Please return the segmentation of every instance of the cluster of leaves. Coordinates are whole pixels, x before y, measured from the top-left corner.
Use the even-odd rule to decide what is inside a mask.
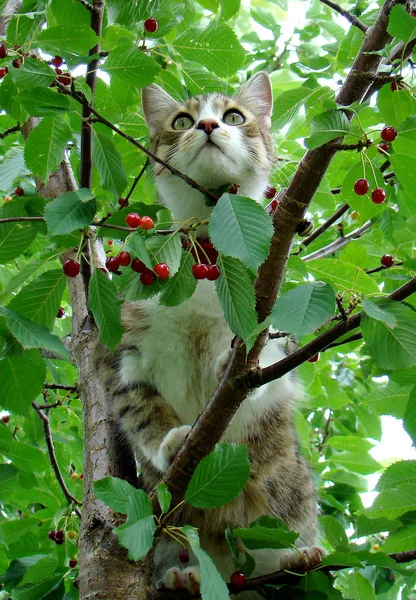
[[[310,209],[316,224],[327,220],[342,201],[350,205],[338,229],[330,228],[309,247],[314,253],[371,220],[367,234],[339,250],[335,256],[303,260],[306,250],[299,241],[290,258],[283,291],[266,324],[295,335],[302,346],[328,327],[336,314],[336,296],[346,311],[362,309],[362,339],[327,351],[317,363],[304,363],[298,371],[308,398],[295,417],[302,450],[312,464],[320,493],[328,556],[325,564],[350,567],[338,573],[334,586],[326,573],[310,573],[285,597],[377,599],[411,598],[415,577],[410,568],[399,566],[386,554],[416,549],[416,461],[407,460],[389,465],[376,486],[379,495],[370,509],[363,506],[361,494],[369,489],[367,477],[382,470],[369,451],[382,438],[381,417],[386,414],[402,420],[408,433],[416,443],[416,316],[413,296],[405,304],[382,299],[414,274],[416,139],[416,108],[411,75],[398,60],[391,74],[405,77],[405,87],[393,90],[389,82],[380,89],[374,101],[352,106],[356,116],[351,124],[335,103],[334,83],[347,72],[364,36],[355,26],[346,31],[331,11],[316,2],[307,7],[305,23],[282,52],[279,22],[287,18],[287,2],[256,2],[247,10],[236,0],[135,3],[107,0],[100,69],[108,75],[97,80],[94,104],[96,111],[138,141],[146,143],[146,130],[140,108],[140,89],[155,81],[175,97],[217,91],[236,90],[240,82],[236,71],[264,68],[271,72],[274,100],[272,127],[279,154],[272,184],[286,188],[306,148],[315,148],[344,134],[344,143],[374,142],[361,152],[338,152],[316,194]],[[129,209],[118,210],[117,200],[128,191],[147,158],[126,140],[98,122],[93,127],[93,181],[91,190],[81,189],[50,201],[37,193],[36,179],[45,183],[66,156],[76,174],[81,163],[78,143],[83,108],[68,94],[59,93],[49,56],[62,55],[76,89],[91,97],[82,72],[98,39],[90,27],[90,12],[79,1],[51,2],[29,2],[10,20],[5,41],[9,53],[0,63],[10,69],[0,84],[0,127],[3,132],[32,117],[43,117],[25,140],[18,131],[1,139],[0,190],[0,218],[39,217],[36,221],[0,223],[0,313],[2,408],[10,420],[0,424],[2,499],[0,549],[0,570],[7,595],[19,600],[78,598],[69,561],[76,553],[75,542],[66,536],[64,545],[55,545],[46,534],[51,529],[78,530],[76,516],[66,502],[49,464],[41,423],[30,402],[43,402],[44,383],[71,385],[77,378],[61,339],[70,333],[71,308],[59,257],[64,250],[80,247],[82,229],[112,212],[105,224],[125,227],[125,214],[130,211],[153,216],[158,230],[168,227],[173,217],[155,204],[156,194],[150,175],[146,171],[131,194]],[[272,231],[270,218],[257,202],[224,193],[210,218],[210,236],[219,253],[221,276],[215,284],[225,317],[234,333],[251,345],[258,331],[253,279],[268,253]],[[190,274],[193,257],[181,247],[178,235],[123,231],[101,227],[98,235],[113,242],[110,254],[125,248],[151,267],[157,262],[168,262],[172,277],[146,288],[130,270],[111,280],[97,268],[90,279],[90,306],[99,327],[101,339],[113,350],[121,338],[119,291],[129,300],[145,299],[160,292],[160,302],[172,307],[189,299],[198,284]],[[244,449],[220,446],[194,474],[185,501],[206,509],[231,501],[245,485],[248,464],[236,465],[230,457],[243,455]],[[81,497],[82,447],[80,402],[70,394],[50,390],[46,399],[59,407],[48,410],[57,459],[72,495]],[[109,480],[96,486],[97,495],[116,510],[128,514],[127,523],[118,529],[119,540],[136,560],[147,553],[157,526],[144,491],[132,491],[125,482]],[[252,560],[240,565],[232,540],[241,535],[248,549],[293,544],[297,537],[280,523],[263,520],[246,530],[226,534],[239,568],[250,574]],[[228,594],[209,557],[199,548],[197,532],[187,525],[180,529],[201,565],[203,598],[212,598],[211,581],[219,598]],[[389,29],[392,36],[407,43],[414,35],[414,18],[398,6],[393,9]],[[387,190],[387,201],[379,206],[353,192],[354,182],[362,177]],[[399,132],[387,155],[376,151],[383,125],[394,126]],[[224,460],[239,476],[208,486],[207,479]],[[394,257],[395,267],[370,273],[386,252]],[[159,21],[157,32],[143,36],[143,20],[151,16]],[[162,512],[170,511],[168,490],[159,489]],[[367,8],[360,17],[369,26],[377,13]],[[66,318],[54,320],[60,305],[66,309]],[[271,33],[261,40],[256,23]],[[25,191],[22,197],[12,194],[17,185]],[[45,350],[62,359],[46,358]],[[386,165],[394,174],[385,178]]]

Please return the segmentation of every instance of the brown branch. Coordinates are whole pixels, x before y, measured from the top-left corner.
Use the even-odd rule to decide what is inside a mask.
[[[319,0],[324,4],[333,9],[348,20],[350,23],[365,33],[369,28],[359,19],[354,15],[348,11],[344,9],[336,3],[329,0]]]
[[[371,221],[366,221],[360,228],[356,229],[348,234],[331,243],[324,247],[310,254],[302,257],[302,261],[307,262],[316,259],[325,257],[334,253],[346,245],[352,240],[361,237],[370,229],[372,225]]]
[[[366,274],[372,274],[377,272],[384,271],[391,268],[403,265],[403,261],[395,261],[393,265],[390,267],[386,267],[382,265],[378,267],[368,270],[365,271]]]
[[[17,125],[6,130],[2,133],[0,133],[0,139],[4,139],[7,136],[15,132],[21,132],[21,128],[19,124],[17,124]]]
[[[87,0],[76,0],[81,4],[88,10],[93,13],[97,11],[97,9],[94,5],[90,4]]]
[[[361,150],[364,148],[368,148],[373,144],[372,140],[369,139],[364,141],[360,140],[358,143],[354,144],[344,144],[336,142],[333,143],[331,142],[328,144],[340,151],[344,151]]]
[[[43,389],[54,389],[72,391],[76,392],[78,387],[74,386],[65,385],[53,383],[45,383],[43,387],[45,388]]]
[[[304,239],[302,243],[302,247],[307,247],[321,235],[335,222],[347,212],[350,208],[349,204],[345,203],[340,206],[334,214],[330,217],[322,224],[313,231],[311,235]],[[339,191],[331,193],[340,193],[340,188]]]
[[[44,413],[41,406],[37,402],[32,402],[32,405],[42,422],[45,439],[47,445],[50,461],[57,480],[65,496],[70,503],[80,506],[83,504],[72,495],[67,487],[60,471],[56,456],[52,438],[48,415]],[[81,513],[78,508],[74,505],[74,510],[79,518],[81,518]]]

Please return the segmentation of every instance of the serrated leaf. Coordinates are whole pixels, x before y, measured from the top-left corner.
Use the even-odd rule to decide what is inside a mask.
[[[235,73],[242,66],[245,56],[245,51],[240,44],[236,35],[227,25],[214,23],[205,29],[194,27],[190,28],[179,36],[171,45],[187,60],[200,63],[210,71],[222,78],[227,77]]]
[[[326,442],[329,446],[338,450],[343,450],[368,452],[370,450],[374,447],[374,443],[371,442],[357,435],[335,435],[327,438]]]
[[[392,464],[384,471],[377,484],[376,490],[380,492],[390,489],[399,487],[403,483],[416,483],[416,460],[403,460]]]
[[[360,573],[351,573],[348,577],[348,597],[352,600],[375,600],[376,598],[374,588],[370,581]]]
[[[311,95],[314,91],[304,87],[300,87],[286,91],[279,95],[275,100],[273,105],[272,124],[274,130],[280,130],[296,116],[303,105],[307,97]]]
[[[413,197],[416,184],[416,157],[403,154],[391,154],[389,159],[390,159],[396,176],[405,191]]]
[[[333,288],[328,284],[318,281],[317,282],[302,284],[291,290],[279,298],[273,307],[270,319],[272,327],[292,333],[297,337],[313,332],[329,320],[333,315],[335,311],[335,294]]]
[[[43,452],[42,452],[32,444],[31,445],[15,440],[11,432],[4,427],[0,427],[0,452],[9,459],[17,468],[30,473],[43,473],[50,468],[50,462]],[[2,527],[7,527],[8,520],[2,523]],[[39,519],[34,519],[38,526]],[[27,521],[28,519],[22,520]]]
[[[405,6],[393,6],[389,16],[389,21],[387,29],[388,33],[393,37],[406,43],[415,38],[416,36],[416,24],[412,15],[407,12]]]
[[[383,551],[386,553],[390,553],[403,552],[413,550],[416,546],[416,522],[407,526],[402,527],[398,531],[390,533],[387,539],[383,545]]]
[[[52,555],[46,555],[48,556],[40,557],[36,562],[36,563],[30,566],[24,575],[22,580],[19,584],[19,587],[23,587],[25,585],[29,583],[38,583],[50,578],[52,576],[53,576],[58,566],[57,559]]]
[[[136,490],[136,493],[128,497],[127,515],[128,515],[126,523],[115,529],[113,531],[118,537],[120,545],[128,549],[128,556],[130,560],[140,560],[145,557],[153,543],[153,537],[156,527],[155,521],[153,516],[152,507],[150,500],[146,493],[142,490]]]
[[[387,531],[394,531],[400,528],[401,524],[399,521],[382,518],[370,518],[363,514],[358,517],[355,527],[356,529],[353,537],[357,537],[368,536],[372,534]]]
[[[37,279],[26,286],[13,298],[8,307],[36,323],[44,326],[48,329],[52,328],[59,308],[63,292],[66,286],[66,277],[62,270],[51,270],[44,273]]]
[[[378,415],[391,415],[398,419],[403,418],[408,402],[409,394],[408,390],[391,381],[389,381],[384,387],[380,386],[369,394],[364,400],[365,405],[373,412]]]
[[[231,256],[238,259],[248,268],[256,272],[259,266],[264,262],[268,255],[273,229],[271,219],[264,209],[254,200],[233,194],[223,194],[216,205],[210,217],[209,228],[209,233],[211,240],[218,251],[227,256]]]
[[[384,308],[392,313],[396,320],[396,326],[392,329],[383,322],[375,320],[369,317],[364,313],[361,322],[363,337],[366,343],[366,348],[369,354],[381,368],[389,370],[402,369],[416,365],[416,313],[410,307],[400,303],[392,301]]]
[[[28,350],[24,354],[7,357],[0,361],[0,378],[2,390],[0,401],[2,408],[20,415],[28,416],[31,406],[31,402],[35,400],[39,393],[41,393],[46,372],[46,368],[45,363],[37,350]]]
[[[89,295],[88,306],[93,313],[99,329],[99,339],[113,352],[121,339],[124,329],[121,323],[121,311],[117,291],[113,282],[99,269],[95,269],[91,277],[89,284]]]
[[[308,149],[312,150],[334,139],[347,135],[350,130],[350,125],[345,113],[341,110],[330,110],[313,117],[311,123],[310,130],[311,134],[310,137],[305,139],[305,144]]]
[[[115,477],[107,477],[94,482],[94,492],[96,497],[110,507],[116,512],[127,514],[128,508],[128,500],[130,496],[135,495],[138,490],[125,480]]]
[[[96,210],[96,201],[88,188],[82,188],[78,190],[64,194],[56,198],[47,204],[45,211],[45,218],[50,235],[63,235],[88,226],[95,214]]]
[[[218,261],[221,273],[220,277],[215,283],[217,292],[225,318],[233,333],[244,339],[248,337],[254,330],[257,326],[257,317],[255,309],[255,297],[253,284],[250,276],[246,268],[236,259],[219,255]]]
[[[361,568],[365,565],[354,555],[341,552],[334,552],[322,558],[322,564],[325,566],[335,566],[356,567]]]
[[[240,537],[248,549],[260,549],[269,548],[273,549],[288,548],[292,547],[294,543],[299,536],[299,533],[289,530],[285,524],[280,519],[276,519],[269,517],[262,517],[250,524],[249,528],[236,528],[233,532],[234,537]]]
[[[337,259],[327,258],[310,260],[306,263],[306,267],[311,274],[318,280],[322,280],[328,282],[338,291],[342,291],[357,292],[365,294],[375,294],[379,293],[379,289],[375,281],[361,269],[354,265]]]
[[[171,276],[175,275],[179,268],[182,254],[182,246],[178,235],[155,235],[147,240],[146,244],[153,256],[154,263],[160,263],[160,262],[168,264]]]
[[[6,318],[7,324],[14,337],[26,348],[43,348],[56,353],[66,358],[67,356],[67,351],[59,338],[49,332],[45,327],[37,325],[31,321],[22,316],[18,313],[7,308],[0,307],[0,311]]]
[[[25,161],[28,168],[43,181],[47,181],[49,175],[57,170],[63,158],[67,143],[71,139],[72,135],[71,130],[60,115],[44,117],[39,124],[32,130],[26,142],[24,151]]]
[[[16,600],[40,600],[53,591],[60,585],[63,579],[62,575],[56,575],[48,579],[34,584],[28,584],[21,588],[16,588],[13,593]]]
[[[229,592],[226,584],[217,570],[211,558],[200,546],[198,531],[190,525],[183,526],[183,532],[187,537],[193,552],[199,562],[201,574],[201,595],[203,600],[229,600]]]
[[[8,481],[12,481],[14,479],[18,476],[18,470],[11,464],[0,464],[0,483],[3,485],[7,483]]]
[[[241,0],[220,0],[221,16],[224,20],[228,20],[239,12],[241,3]]]
[[[171,504],[172,496],[168,489],[167,485],[165,483],[161,483],[157,485],[157,490],[158,500],[162,513],[167,513],[169,509]]]
[[[83,55],[88,54],[89,50],[98,44],[100,39],[90,27],[80,24],[76,24],[68,24],[43,29],[37,37],[37,41],[42,49],[51,54],[58,54],[65,52]]]
[[[19,99],[22,104],[30,114],[32,116],[37,116],[41,117],[54,115],[58,113],[64,113],[71,110],[71,103],[68,97],[58,93],[56,89],[42,88],[37,88],[26,91],[19,94]]]
[[[137,48],[129,45],[130,46],[120,46],[112,50],[105,62],[100,68],[107,72],[116,84],[129,88],[139,89],[152,83],[156,75],[161,67],[151,58]]]
[[[250,474],[250,466],[246,445],[239,446],[234,444],[218,444],[213,452],[200,461],[188,485],[184,500],[193,506],[200,508],[212,508],[222,506],[228,503],[239,495],[247,482]]]
[[[416,104],[411,92],[407,89],[401,90],[397,90],[393,94],[390,85],[384,85],[379,91],[377,95],[377,105],[383,121],[391,126],[398,126],[402,124],[404,120],[412,116],[415,112]],[[404,150],[406,154],[411,153]]]
[[[195,292],[197,285],[197,281],[192,274],[192,265],[195,263],[191,253],[189,252],[182,251],[181,263],[177,272],[167,283],[167,284],[163,289],[159,299],[160,304],[167,306],[177,306],[190,298]]]
[[[391,328],[394,328],[396,321],[394,314],[383,308],[384,304],[386,304],[386,300],[381,298],[382,299],[374,299],[364,298],[362,306],[363,311],[370,317],[376,320],[381,321]],[[389,304],[387,300],[387,309]]]
[[[411,438],[413,442],[413,445],[416,445],[416,387],[414,387],[410,393],[409,398],[405,412],[403,418],[403,426],[404,428]]]
[[[345,451],[341,452],[335,453],[328,458],[328,463],[339,465],[356,473],[367,475],[371,474],[381,469],[381,465],[367,453],[361,452],[355,452]]]
[[[93,129],[93,154],[94,164],[98,171],[104,188],[113,194],[114,198],[120,198],[127,185],[127,180],[122,161],[121,156],[111,138],[106,135],[97,132]]]
[[[323,526],[325,531],[325,536],[327,540],[330,544],[335,550],[344,550],[348,547],[349,541],[344,529],[340,522],[331,516],[324,516],[319,519]]]
[[[384,517],[390,519],[396,519],[405,513],[416,509],[416,483],[406,483],[399,486],[395,489],[382,491],[377,497],[371,507],[367,509],[365,514],[370,518],[377,517]]]
[[[20,256],[30,245],[33,241],[36,235],[36,231],[31,225],[20,222],[0,223],[0,264],[4,264]],[[4,204],[0,211],[0,218],[8,218],[26,215],[25,211],[15,203]]]
[[[11,69],[10,72],[12,78],[17,87],[24,89],[29,89],[37,87],[48,87],[55,81],[56,75],[55,71],[52,69],[41,60],[30,57],[26,57],[20,67]]]

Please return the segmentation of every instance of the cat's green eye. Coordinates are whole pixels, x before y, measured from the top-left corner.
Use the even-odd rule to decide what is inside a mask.
[[[190,129],[193,125],[194,124],[194,120],[189,115],[183,114],[177,117],[174,121],[172,125],[173,129],[178,130],[186,130]]]
[[[229,110],[224,114],[223,119],[224,123],[228,125],[240,125],[244,123],[245,121],[245,117],[237,110]]]

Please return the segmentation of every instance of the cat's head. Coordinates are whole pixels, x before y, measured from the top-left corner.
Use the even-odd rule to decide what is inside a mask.
[[[178,102],[155,84],[143,89],[142,100],[144,114],[150,133],[152,150],[156,155],[206,188],[214,189],[227,184],[239,184],[241,194],[259,199],[267,186],[273,161],[272,140],[269,132],[272,103],[272,93],[269,79],[265,72],[259,72],[248,81],[234,97],[216,93],[205,96],[197,96],[183,102]],[[162,165],[154,164],[154,172],[161,199],[180,218],[186,216],[182,210],[180,217],[176,206],[172,206],[167,195],[175,194],[175,189],[181,194],[192,194],[188,186],[169,173]]]

